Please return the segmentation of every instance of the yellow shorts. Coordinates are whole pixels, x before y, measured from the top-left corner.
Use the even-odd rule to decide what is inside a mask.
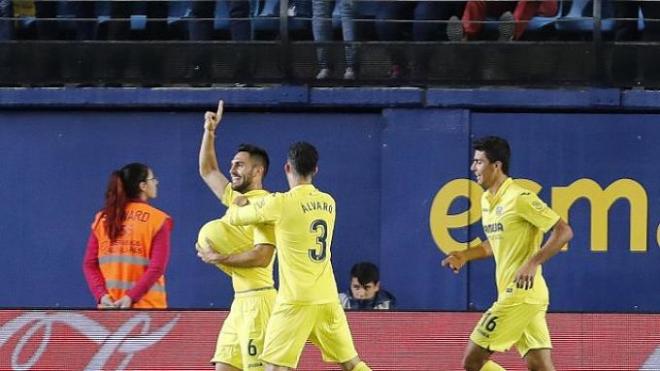
[[[551,349],[552,345],[546,321],[547,304],[533,304],[505,299],[494,303],[488,311],[483,315],[471,334],[470,338],[473,342],[481,347],[491,351],[502,352],[506,351],[514,344],[523,358],[529,350],[538,349]]]
[[[276,298],[276,290],[272,288],[236,293],[230,312],[226,319],[218,336],[215,353],[210,363],[224,363],[243,370],[263,370],[264,366],[259,358],[263,349],[265,330]]]
[[[357,355],[344,311],[339,302],[333,303],[313,305],[276,304],[268,324],[263,354],[260,359],[270,364],[292,368],[296,368],[305,344],[308,339],[320,349],[324,362],[343,363],[356,357]]]

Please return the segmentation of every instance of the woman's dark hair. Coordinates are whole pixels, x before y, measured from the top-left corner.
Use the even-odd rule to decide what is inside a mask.
[[[131,163],[118,170],[112,172],[105,195],[105,204],[101,214],[105,217],[105,223],[104,228],[111,241],[115,241],[122,233],[122,226],[126,216],[126,206],[131,199],[138,198],[141,192],[140,183],[146,181],[150,169],[147,165],[139,163]]]

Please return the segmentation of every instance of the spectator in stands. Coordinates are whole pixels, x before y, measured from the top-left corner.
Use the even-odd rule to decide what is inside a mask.
[[[218,1],[212,0],[192,1],[190,15],[192,19],[189,29],[190,31],[189,36],[191,40],[211,40],[213,31],[213,19],[215,16],[215,10],[216,6],[223,6]],[[231,39],[234,41],[250,41],[252,37],[251,31],[250,8],[250,1],[244,0],[237,0],[235,1],[228,1],[229,9]],[[207,19],[203,21],[198,18]]]
[[[111,20],[108,27],[108,39],[115,40],[142,39],[151,40],[160,40],[167,39],[167,28],[168,2],[159,0],[151,1],[110,1],[110,14]],[[130,19],[132,15],[145,15],[147,20],[144,29],[139,28],[134,30],[131,27]]]
[[[0,0],[0,18],[6,18],[4,19],[0,19],[0,40],[9,40],[13,39],[14,35],[14,21],[7,19],[13,17],[12,4],[12,0]]]
[[[17,17],[36,16],[37,20],[37,38],[44,40],[56,39],[79,40],[86,40],[95,39],[98,25],[96,18],[96,8],[97,4],[110,4],[110,2],[104,1],[51,1],[30,0],[26,1],[14,1],[14,10]]]
[[[477,39],[480,35],[483,26],[483,22],[487,16],[495,17],[499,16],[498,35],[498,41],[508,41],[517,40],[521,38],[527,26],[528,21],[536,15],[545,16],[551,16],[556,14],[558,10],[558,5],[556,0],[550,0],[534,1],[530,0],[512,1],[477,1],[473,0],[467,2],[461,21],[456,15],[451,17],[447,26],[447,36],[450,41],[464,41]]]
[[[57,16],[57,2],[53,1],[34,1],[33,5],[34,9],[34,15],[36,18],[36,26],[37,38],[43,40],[62,39],[60,22],[54,20]],[[29,10],[29,3],[24,3],[19,7],[25,10]]]
[[[620,20],[617,22],[615,40],[620,41],[627,41],[643,39],[646,40],[660,40],[660,2],[656,1],[615,1],[615,17]],[[646,21],[644,25],[643,35],[640,37],[638,26],[638,18],[640,8]]]
[[[332,2],[327,0],[313,0],[313,15],[312,22],[314,41],[327,42],[332,40]],[[354,21],[354,9],[353,0],[337,0],[339,3],[342,28],[342,33],[344,42],[354,42],[356,39],[356,33]],[[321,80],[331,77],[331,71],[328,59],[328,47],[321,46],[317,48],[317,58],[319,69],[316,79]],[[345,46],[345,63],[346,65],[343,77],[346,80],[354,80],[356,77],[356,65],[355,67],[356,50],[354,45],[349,44]]]
[[[440,39],[442,28],[442,22],[428,22],[432,21],[438,21],[446,19],[455,12],[457,7],[462,8],[462,2],[445,2],[429,0],[422,1],[383,1],[376,16],[376,32],[380,41],[402,41],[410,39],[410,22],[398,22],[402,20],[412,20],[412,41],[434,41]],[[400,46],[393,46],[388,49],[391,60],[390,78],[395,79],[403,77],[409,72],[404,51]],[[414,56],[413,69],[424,75],[428,66],[428,53],[419,53]]]
[[[74,13],[76,17],[76,40],[95,40],[100,37],[98,36],[99,23],[96,17],[99,9],[104,6],[109,8],[111,3],[110,1],[68,1],[74,9]]]
[[[199,0],[201,1],[192,1],[191,16],[192,20],[189,27],[189,36],[190,40],[211,40],[213,35],[213,21],[216,12],[215,10],[216,6],[226,6],[218,1]],[[228,1],[230,22],[229,25],[231,40],[244,42],[252,40],[252,26],[250,16],[251,9],[249,0],[236,0],[234,1]],[[248,50],[239,47],[234,49],[236,53],[234,77],[240,81],[250,80],[252,73],[252,65],[253,61]],[[208,53],[208,48],[201,48],[201,54],[193,56],[193,64],[196,66],[197,70],[193,72],[193,78],[200,78],[207,81],[211,76],[212,61],[213,59]],[[200,18],[209,20],[198,20]]]
[[[158,180],[148,166],[138,163],[131,163],[112,173],[106,191],[104,208],[96,214],[88,241],[83,264],[84,273],[89,287],[100,309],[113,308],[125,309],[130,308],[154,308],[163,309],[167,307],[164,275],[170,252],[170,234],[172,227],[172,219],[164,212],[148,204],[149,200],[157,197]]]
[[[344,309],[364,309],[387,310],[396,309],[396,299],[391,293],[385,290],[380,287],[379,269],[375,264],[368,262],[362,262],[354,265],[351,270],[351,277],[350,290],[339,294],[340,301]]]
[[[167,19],[169,2],[163,0],[143,1],[132,1],[110,1],[108,5],[110,20],[106,22],[107,26],[100,33],[110,40],[165,40],[169,39]],[[162,54],[153,52],[145,53],[142,48],[132,47],[128,45],[115,44],[107,46],[114,52],[108,52],[106,65],[111,67],[103,73],[108,75],[106,84],[110,86],[135,83],[135,77],[139,79],[137,83],[147,86],[158,86],[164,68],[161,57]]]

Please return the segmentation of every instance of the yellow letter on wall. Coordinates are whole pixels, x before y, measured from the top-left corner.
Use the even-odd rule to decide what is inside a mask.
[[[568,223],[568,213],[571,206],[579,199],[584,198],[589,200],[591,208],[591,251],[608,251],[608,212],[614,202],[621,198],[625,198],[630,203],[630,251],[637,252],[646,252],[647,246],[648,201],[645,189],[638,183],[631,179],[619,179],[603,190],[596,182],[590,179],[580,179],[565,187],[552,187],[552,208]]]
[[[483,192],[481,187],[477,183],[467,179],[456,179],[449,182],[439,190],[434,199],[431,206],[429,222],[432,235],[436,244],[444,253],[448,253],[459,250],[463,250],[469,247],[475,246],[481,243],[481,239],[477,237],[467,243],[454,240],[450,234],[450,230],[465,227],[481,219],[480,199]],[[469,198],[469,210],[456,214],[449,214],[449,210],[452,203],[459,197]]]

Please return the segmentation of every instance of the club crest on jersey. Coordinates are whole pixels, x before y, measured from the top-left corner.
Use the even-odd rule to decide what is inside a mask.
[[[497,216],[501,216],[503,212],[503,207],[501,206],[497,206],[495,210],[495,212]]]
[[[545,205],[542,202],[538,201],[532,201],[531,206],[538,211],[541,211],[545,209]]]

